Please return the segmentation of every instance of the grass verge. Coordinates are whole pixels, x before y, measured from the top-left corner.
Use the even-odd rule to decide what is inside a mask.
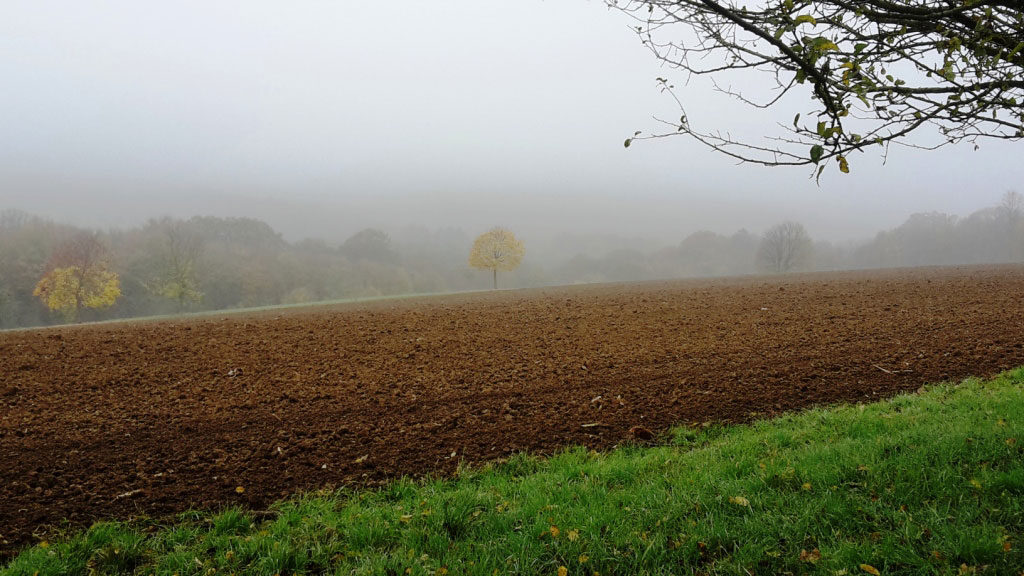
[[[310,494],[277,504],[271,518],[257,519],[247,511],[232,508],[218,513],[188,512],[173,523],[104,523],[27,548],[0,571],[4,576],[109,573],[185,575],[244,574],[390,574],[394,575],[517,574],[738,574],[1024,574],[1024,372],[1023,368],[990,380],[932,386],[924,392],[873,404],[817,409],[747,426],[676,430],[662,447],[627,446],[604,454],[574,448],[547,460],[520,455],[502,463],[467,469],[451,480],[396,481],[384,489]]]
[[[155,322],[174,321],[215,317],[227,317],[278,311],[287,311],[297,309],[361,304],[377,302],[416,299],[427,299],[479,292],[490,292],[490,290],[471,290],[436,292],[417,292],[388,295],[353,297],[284,304],[277,304],[236,308],[228,308],[198,311],[123,317],[83,322],[50,324],[0,329],[0,333],[9,332],[20,332],[58,328],[65,328],[81,326],[102,326],[116,324],[137,324]]]

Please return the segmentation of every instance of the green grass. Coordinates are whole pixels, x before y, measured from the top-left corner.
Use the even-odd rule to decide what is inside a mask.
[[[74,323],[63,323],[0,329],[0,333],[7,332],[20,332],[52,328],[64,328],[78,326],[99,326],[113,324],[133,324],[190,319],[200,319],[208,317],[241,315],[277,311],[286,311],[294,309],[336,306],[398,300],[423,299],[477,293],[491,292],[491,290],[471,290],[436,292],[416,292],[388,295],[353,297],[294,303],[219,309],[125,317]]]
[[[270,518],[258,519],[244,510],[184,513],[176,522],[104,523],[24,549],[0,574],[39,576],[86,573],[189,574],[387,574],[391,575],[498,574],[587,574],[868,574],[862,563],[884,574],[956,574],[964,570],[987,574],[1019,574],[1024,567],[1024,377],[1023,368],[991,380],[933,386],[919,395],[903,396],[876,404],[817,409],[747,426],[677,429],[662,447],[627,446],[602,455],[576,448],[547,459],[519,456],[502,463],[464,470],[451,480],[397,481],[382,489],[305,495],[276,505]]]

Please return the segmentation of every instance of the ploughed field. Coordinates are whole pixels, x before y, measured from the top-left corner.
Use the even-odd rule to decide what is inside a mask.
[[[520,451],[547,452],[575,443],[603,449],[635,438],[638,426],[657,434],[672,425],[747,420],[814,404],[875,399],[941,380],[988,375],[1024,364],[1024,266],[1000,266],[837,273],[789,277],[621,284],[458,295],[170,320],[83,326],[0,333],[0,550],[8,554],[47,527],[142,515],[157,516],[187,509],[238,503],[257,510],[298,490],[370,484],[401,475],[452,472],[462,461],[479,462]]]

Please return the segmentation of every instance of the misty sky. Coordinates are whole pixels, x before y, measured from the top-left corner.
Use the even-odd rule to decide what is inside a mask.
[[[657,91],[655,76],[681,77],[661,67],[628,28],[629,20],[595,0],[458,0],[369,2],[58,2],[34,0],[6,2],[0,30],[0,208],[13,207],[78,224],[128,226],[150,216],[207,214],[260,217],[294,239],[310,235],[338,240],[367,225],[393,229],[416,223],[432,228],[458,226],[472,234],[501,223],[530,236],[602,232],[677,242],[698,228],[728,233],[742,227],[758,232],[784,218],[801,219],[815,237],[845,240],[897,225],[913,212],[933,209],[961,214],[994,204],[1007,189],[1024,190],[1022,145],[992,141],[929,152],[894,147],[885,166],[877,153],[853,158],[853,175],[828,172],[818,188],[805,170],[739,166],[685,138],[641,142],[626,150],[621,142],[635,130],[656,129],[652,116],[678,117],[673,101]],[[793,114],[757,114],[731,104],[699,81],[681,91],[691,122],[744,134],[761,134]]]

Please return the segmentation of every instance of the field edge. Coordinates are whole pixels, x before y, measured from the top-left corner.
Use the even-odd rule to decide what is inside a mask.
[[[929,573],[985,567],[1007,574],[1024,563],[1024,511],[1019,498],[1024,492],[1024,419],[1024,367],[988,379],[929,385],[917,394],[904,394],[874,403],[820,407],[742,425],[675,428],[656,446],[625,445],[604,454],[571,447],[547,458],[520,454],[499,462],[464,467],[452,478],[397,479],[380,488],[300,494],[259,513],[230,508],[216,512],[187,511],[173,523],[143,519],[132,522],[100,522],[85,531],[53,531],[11,560],[0,575],[41,575],[85,572],[186,574],[327,572],[427,574],[508,572],[533,574],[659,572],[658,566],[741,574],[746,569],[801,572],[829,568],[864,574],[860,564],[889,573]],[[903,524],[903,534],[888,532]]]

